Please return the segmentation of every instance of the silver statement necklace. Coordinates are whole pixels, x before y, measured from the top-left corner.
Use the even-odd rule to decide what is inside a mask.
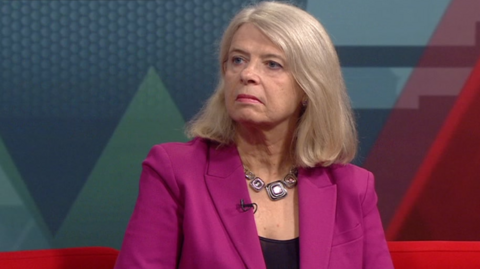
[[[288,193],[287,188],[290,189],[296,186],[298,179],[297,180],[298,171],[296,168],[292,168],[290,171],[283,179],[271,182],[272,183],[267,184],[260,178],[258,177],[251,171],[245,166],[243,165],[246,179],[249,180],[249,184],[254,191],[259,192],[265,187],[265,188],[270,199],[274,201],[279,200],[287,196]]]

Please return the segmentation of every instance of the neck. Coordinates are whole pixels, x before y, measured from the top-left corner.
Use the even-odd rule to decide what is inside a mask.
[[[242,161],[244,165],[258,176],[260,176],[267,182],[277,180],[287,174],[294,165],[294,159],[291,145],[293,137],[293,131],[283,130],[266,130],[240,125],[237,126],[236,145]]]

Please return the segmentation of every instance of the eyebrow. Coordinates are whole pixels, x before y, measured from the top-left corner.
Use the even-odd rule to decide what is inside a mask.
[[[286,62],[286,59],[283,57],[277,54],[269,53],[265,54],[263,54],[262,53],[261,58],[276,58],[281,60],[285,62]],[[238,53],[246,55],[247,55],[251,54],[241,49],[237,48],[233,48],[233,49],[229,51],[229,55],[231,53]]]

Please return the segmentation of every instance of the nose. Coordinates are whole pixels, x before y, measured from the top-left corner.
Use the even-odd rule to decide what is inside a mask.
[[[241,71],[240,75],[240,79],[243,84],[256,84],[259,82],[259,78],[258,73],[254,66],[254,64],[255,63],[251,62],[249,64],[245,66],[245,68]]]

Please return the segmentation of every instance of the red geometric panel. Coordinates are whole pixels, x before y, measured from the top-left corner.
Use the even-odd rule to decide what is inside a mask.
[[[480,57],[476,65],[456,101],[451,111],[414,178],[411,185],[387,231],[388,240],[480,240],[480,83]]]
[[[412,182],[444,123],[465,83],[472,71],[480,54],[480,1],[452,0],[428,43],[423,54],[404,87],[383,128],[362,165],[375,174],[377,191],[379,198],[378,204],[384,226],[388,227],[395,213],[409,189]]]

